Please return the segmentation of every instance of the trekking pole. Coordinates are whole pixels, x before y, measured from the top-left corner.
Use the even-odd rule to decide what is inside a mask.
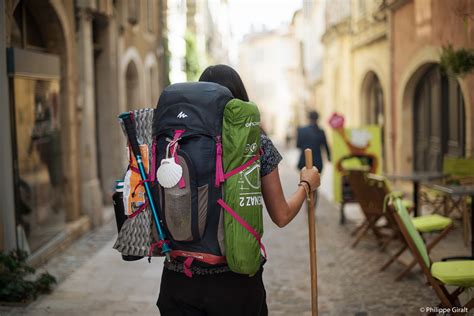
[[[308,221],[309,235],[310,264],[311,278],[311,294],[312,316],[318,316],[318,304],[317,281],[317,263],[316,240],[315,210],[314,199],[314,193],[310,192],[307,196]],[[305,163],[306,169],[313,169],[313,157],[311,149],[305,149],[304,153],[305,155]]]
[[[137,163],[140,173],[141,178],[143,182],[149,203],[151,207],[156,228],[157,228],[158,236],[162,244],[162,248],[161,252],[165,255],[167,260],[169,261],[170,257],[169,253],[171,249],[165,241],[165,235],[161,226],[159,217],[158,216],[155,203],[152,195],[147,176],[143,163],[142,159],[139,145],[137,140],[136,131],[134,127],[134,123],[129,112],[126,112],[119,115],[119,118],[123,121],[127,136],[133,153],[136,159]]]

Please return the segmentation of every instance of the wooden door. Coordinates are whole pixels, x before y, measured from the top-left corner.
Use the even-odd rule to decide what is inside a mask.
[[[439,65],[433,65],[423,76],[416,87],[414,103],[414,170],[419,171],[442,171],[443,157],[447,155],[457,157],[463,157],[465,150],[465,144],[464,140],[465,130],[465,118],[463,97],[457,80],[441,72]]]

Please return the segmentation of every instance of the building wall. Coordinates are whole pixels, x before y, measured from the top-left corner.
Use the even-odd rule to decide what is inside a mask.
[[[327,121],[333,112],[344,113],[347,126],[356,126],[358,117],[353,114],[358,112],[353,107],[351,92],[352,68],[350,28],[349,20],[347,19],[333,27],[324,34],[322,40],[325,47],[323,61],[323,101],[318,107],[321,123],[331,136],[331,131],[328,127]]]
[[[458,12],[474,14],[474,2],[467,0],[439,1],[427,0],[414,0],[400,6],[395,6],[392,11],[392,23],[391,28],[393,52],[392,51],[393,67],[392,110],[391,114],[395,140],[393,149],[397,163],[395,167],[398,171],[411,171],[413,167],[413,101],[415,86],[429,63],[438,63],[442,46],[450,43],[456,48],[462,47],[474,49],[474,25],[470,22],[466,24]],[[474,128],[473,124],[474,100],[474,75],[470,74],[462,78],[458,78],[464,97],[466,116],[466,154],[471,157],[474,153]]]
[[[284,141],[288,131],[296,126],[290,126],[294,115],[294,107],[302,106],[297,89],[304,89],[300,69],[300,48],[299,43],[292,34],[285,31],[273,31],[250,35],[241,43],[239,53],[239,64],[237,68],[247,89],[250,99],[258,105],[261,113],[262,125],[266,132],[272,135],[275,140]]]
[[[76,105],[77,89],[77,76],[75,42],[75,19],[73,3],[69,1],[50,0],[52,1],[38,1],[30,3],[35,20],[40,29],[34,30],[42,35],[43,48],[44,52],[58,56],[60,61],[60,74],[59,81],[60,89],[57,100],[60,107],[58,116],[59,124],[61,125],[59,146],[61,154],[60,166],[56,165],[55,168],[59,169],[60,178],[56,177],[60,184],[60,188],[56,195],[63,211],[67,222],[77,221],[81,215],[81,181],[79,163],[79,124]],[[14,46],[20,49],[34,51],[29,45],[24,46],[12,42],[14,27],[14,19],[13,14],[20,1],[5,1],[5,10],[0,13],[5,15],[4,37],[0,39],[8,47]],[[16,244],[11,244],[16,240],[15,229],[9,229],[4,232],[9,235],[5,239],[9,243],[4,245],[6,249],[16,248]],[[3,90],[12,88],[11,82],[1,82]],[[11,146],[9,151],[3,154],[16,155],[15,145]],[[17,202],[14,208],[5,209],[1,212],[10,212],[15,215],[15,207],[19,207]],[[35,215],[39,216],[32,221],[42,221],[39,210]],[[51,179],[52,175],[49,171],[46,175]],[[21,197],[18,193],[16,197],[18,202]],[[15,186],[17,187],[20,181],[18,178]],[[25,147],[27,143],[22,143],[21,146]],[[3,119],[10,120],[9,116]],[[12,100],[12,94],[8,97]]]
[[[59,95],[61,130],[62,175],[61,182],[61,198],[66,215],[66,232],[72,232],[71,226],[83,231],[91,224],[100,225],[103,220],[103,202],[109,203],[115,179],[122,175],[126,167],[125,140],[117,121],[117,115],[126,110],[145,107],[154,107],[165,81],[162,66],[164,57],[162,20],[165,0],[130,1],[94,0],[39,0],[27,3],[33,7],[34,16],[41,28],[40,32],[47,46],[40,50],[60,56],[60,86]],[[13,13],[20,0],[7,0],[1,14],[5,32],[0,40],[4,46],[11,47],[12,32],[19,32],[13,26]],[[12,229],[1,227],[0,231],[5,237],[0,239],[1,250],[16,248],[15,225],[10,225],[10,220],[15,213],[14,207],[2,208],[2,212],[10,212],[11,217],[3,216],[1,224],[8,222]],[[1,80],[2,91],[8,91],[9,84]],[[134,85],[130,85],[130,71],[133,67]],[[10,144],[9,153],[13,156],[16,151]],[[7,75],[5,69],[1,67],[2,77]],[[80,219],[84,225],[72,224]],[[137,11],[130,14],[134,4]],[[8,143],[2,138],[2,146]],[[4,201],[13,200],[12,195]]]
[[[321,81],[317,82],[315,93],[322,102],[317,102],[317,109],[321,115],[320,124],[326,128],[328,134],[332,135],[332,131],[328,124],[328,120],[332,113],[337,112],[344,115],[346,127],[358,127],[368,123],[368,79],[375,74],[381,83],[384,103],[384,143],[385,151],[384,164],[389,170],[392,164],[389,153],[390,147],[390,83],[390,50],[388,36],[388,24],[386,16],[381,13],[379,3],[373,0],[342,2],[338,1],[326,3],[326,30],[322,37],[324,49]]]

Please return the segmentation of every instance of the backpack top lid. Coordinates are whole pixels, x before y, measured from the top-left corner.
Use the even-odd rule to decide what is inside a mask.
[[[154,119],[153,134],[156,136],[169,130],[175,128],[180,128],[191,129],[196,132],[201,132],[213,136],[217,136],[221,134],[223,112],[226,105],[233,97],[229,89],[221,85],[210,82],[187,82],[181,83],[173,84],[164,89],[159,99],[155,112]]]

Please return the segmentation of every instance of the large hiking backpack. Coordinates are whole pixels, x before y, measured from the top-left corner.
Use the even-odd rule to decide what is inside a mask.
[[[160,220],[166,233],[171,250],[170,255],[176,260],[184,262],[185,273],[190,275],[190,266],[194,264],[208,266],[228,264],[233,272],[252,275],[257,272],[261,264],[261,248],[265,252],[260,239],[263,233],[262,210],[262,200],[260,186],[260,116],[255,104],[234,99],[228,89],[217,84],[204,82],[174,84],[166,88],[161,95],[153,117],[153,134],[150,149],[149,180],[152,184]],[[151,234],[154,240],[150,241],[150,254],[157,243],[156,234]]]

